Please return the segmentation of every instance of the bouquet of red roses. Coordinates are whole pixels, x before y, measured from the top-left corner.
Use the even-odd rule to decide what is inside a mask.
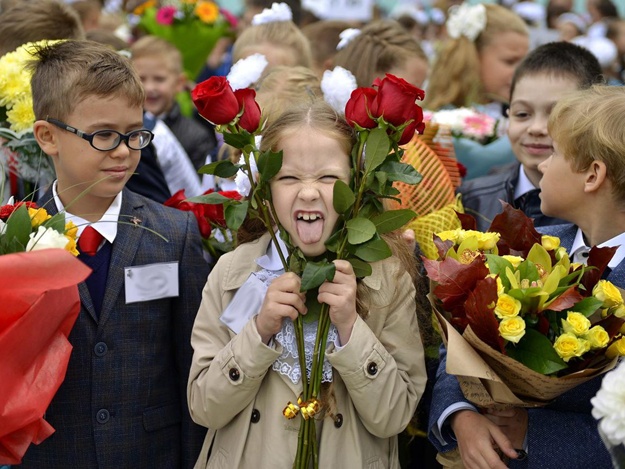
[[[434,282],[431,297],[433,306],[438,312],[447,347],[447,371],[458,376],[466,398],[481,406],[498,404],[543,405],[564,392],[610,369],[625,349],[625,337],[621,329],[625,321],[625,307],[620,290],[601,277],[616,248],[592,248],[586,266],[573,263],[557,237],[542,236],[534,229],[533,222],[520,211],[505,204],[503,213],[494,218],[488,233],[474,232],[475,220],[468,215],[459,215],[463,223],[463,229],[438,234],[434,239],[439,251],[439,261],[424,259],[428,275]]]

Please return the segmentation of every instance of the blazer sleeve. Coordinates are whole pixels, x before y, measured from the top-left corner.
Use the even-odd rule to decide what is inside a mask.
[[[254,399],[269,368],[283,351],[278,343],[274,349],[263,343],[257,331],[254,318],[250,319],[238,335],[234,335],[220,320],[220,316],[226,305],[220,283],[227,270],[227,263],[232,258],[227,255],[219,259],[217,265],[210,275],[204,288],[202,301],[193,330],[191,341],[194,352],[187,390],[191,416],[195,422],[215,430],[224,427]]]
[[[380,289],[380,295],[374,295],[368,318],[374,323],[375,333],[364,320],[358,317],[348,343],[336,352],[331,344],[326,357],[342,378],[363,424],[370,433],[380,438],[388,438],[403,431],[412,417],[425,388],[427,378],[424,359],[424,352],[417,323],[414,285],[406,272],[395,283],[396,273],[384,272],[385,278]],[[378,320],[383,322],[380,328],[376,324]]]
[[[209,267],[203,256],[201,237],[194,216],[189,212],[180,212],[185,214],[186,220],[185,229],[180,231],[181,254],[179,267],[180,283],[180,294],[173,307],[173,333],[175,342],[176,358],[180,376],[180,386],[182,425],[182,445],[183,467],[192,468],[197,460],[207,429],[194,424],[190,416],[186,396],[186,387],[193,354],[190,339],[193,325],[201,299],[202,288],[208,275]]]

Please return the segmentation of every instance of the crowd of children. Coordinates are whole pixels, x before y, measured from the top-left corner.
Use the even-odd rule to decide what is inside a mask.
[[[202,175],[202,166],[228,158],[236,164],[240,155],[189,104],[189,92],[198,80],[228,74],[236,62],[259,53],[267,66],[251,83],[262,112],[260,150],[283,153],[282,167],[269,182],[276,219],[307,258],[322,257],[339,217],[334,205],[335,181],[350,182],[355,132],[343,115],[324,101],[321,83],[324,72],[341,66],[354,76],[354,86],[369,87],[389,73],[426,92],[422,107],[432,112],[469,108],[498,122],[495,138],[488,145],[455,133],[441,162],[464,165],[467,174],[457,190],[464,212],[475,216],[478,229],[485,232],[505,201],[530,216],[541,233],[558,236],[574,262],[586,263],[583,253],[593,246],[618,247],[606,275],[616,286],[625,287],[622,261],[625,256],[625,162],[625,86],[625,22],[611,0],[588,0],[587,15],[575,13],[569,0],[552,0],[546,5],[512,0],[498,4],[444,0],[375,11],[368,22],[316,17],[299,1],[245,0],[237,25],[216,44],[199,76],[186,75],[182,51],[165,39],[145,32],[138,21],[148,5],[136,0],[0,0],[0,57],[31,41],[59,40],[37,48],[32,64],[33,137],[54,166],[56,180],[25,195],[17,178],[0,167],[0,199],[31,197],[51,214],[62,213],[78,227],[79,257],[93,272],[79,287],[81,312],[69,338],[73,348],[66,376],[44,416],[56,433],[25,451],[21,468],[236,468],[288,468],[294,463],[300,420],[285,420],[281,410],[288,401],[296,402],[302,386],[291,371],[299,367],[292,321],[308,312],[300,278],[277,264],[278,252],[265,230],[243,224],[239,245],[216,262],[203,252],[203,241],[194,215],[162,205],[181,189],[191,198],[211,189],[236,190],[234,179]],[[336,274],[319,288],[319,302],[328,304],[332,327],[325,358],[330,371],[321,393],[330,403],[317,419],[318,467],[434,468],[458,463],[467,468],[609,467],[610,460],[590,412],[590,399],[601,385],[601,375],[539,408],[479,409],[465,398],[455,375],[447,374],[445,347],[434,362],[423,353],[433,342],[427,278],[410,233],[388,235],[392,257],[372,264],[372,275],[358,280],[350,261],[335,261]],[[437,150],[451,134],[442,134],[427,143]],[[422,434],[398,439],[409,426]],[[81,245],[89,238],[94,239],[92,250]],[[417,135],[406,148],[422,142]]]

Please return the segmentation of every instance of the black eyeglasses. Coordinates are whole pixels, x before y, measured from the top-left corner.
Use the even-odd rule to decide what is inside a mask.
[[[45,120],[62,129],[73,133],[89,142],[92,147],[100,151],[109,151],[118,147],[122,141],[132,150],[140,150],[148,146],[152,140],[154,136],[152,132],[146,129],[141,129],[129,132],[127,135],[114,130],[101,130],[88,134],[55,119],[49,118]]]

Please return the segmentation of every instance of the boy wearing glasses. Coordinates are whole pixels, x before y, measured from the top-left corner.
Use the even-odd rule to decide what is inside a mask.
[[[80,285],[81,311],[69,339],[73,348],[65,379],[47,411],[46,419],[57,431],[40,445],[30,447],[23,460],[23,468],[114,468],[193,467],[206,430],[193,424],[188,414],[185,391],[192,354],[190,335],[208,271],[196,222],[191,213],[167,208],[123,187],[138,165],[141,149],[150,144],[152,133],[143,128],[143,88],[128,60],[105,46],[87,41],[65,41],[37,51],[32,82],[33,105],[36,118],[34,133],[41,148],[52,159],[58,178],[39,203],[53,214],[61,210],[78,226],[80,258],[94,270],[88,279]]]

